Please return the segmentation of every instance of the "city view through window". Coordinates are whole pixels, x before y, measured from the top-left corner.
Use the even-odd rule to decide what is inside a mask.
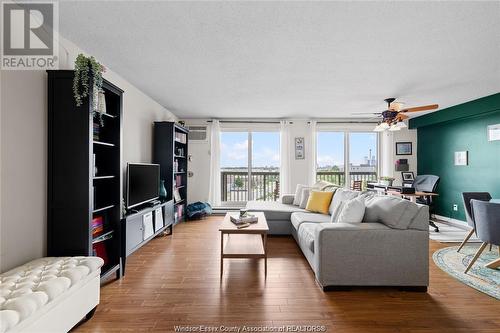
[[[274,201],[279,199],[280,145],[280,137],[279,132],[222,132],[220,137],[221,197],[222,202],[228,204],[241,204],[249,200],[261,200]],[[344,132],[317,132],[317,180],[324,180],[344,186],[346,182],[346,173],[344,159]],[[377,180],[377,133],[351,132],[349,136],[349,177],[351,182],[358,181]]]

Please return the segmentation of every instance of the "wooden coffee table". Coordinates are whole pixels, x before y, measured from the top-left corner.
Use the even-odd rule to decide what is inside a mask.
[[[265,275],[267,278],[267,233],[269,230],[265,216],[263,212],[250,212],[258,217],[258,223],[253,223],[247,227],[239,229],[230,220],[231,215],[236,216],[240,213],[234,212],[232,213],[227,213],[219,228],[221,235],[220,277],[223,277],[223,260],[226,258],[253,258],[258,259],[263,258],[265,262]],[[227,234],[227,238],[223,236]]]

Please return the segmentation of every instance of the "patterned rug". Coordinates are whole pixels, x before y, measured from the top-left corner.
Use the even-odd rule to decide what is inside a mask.
[[[500,270],[485,267],[485,265],[499,257],[499,251],[497,246],[493,246],[492,251],[489,251],[489,246],[487,246],[481,255],[471,268],[467,274],[463,274],[465,269],[480,246],[475,244],[466,244],[458,254],[457,251],[458,245],[441,249],[437,251],[433,254],[433,259],[438,267],[463,283],[482,292],[500,300]]]

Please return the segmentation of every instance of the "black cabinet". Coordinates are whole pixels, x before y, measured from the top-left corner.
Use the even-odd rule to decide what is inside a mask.
[[[48,71],[48,187],[47,210],[47,251],[49,256],[100,256],[106,262],[102,269],[102,277],[106,277],[116,272],[120,277],[121,256],[120,252],[121,244],[122,184],[122,110],[123,90],[104,79],[103,87],[105,99],[106,113],[96,116],[92,111],[92,96],[84,99],[82,105],[77,107],[72,93],[74,71],[68,70]]]
[[[154,163],[160,164],[160,179],[164,182],[167,193],[167,200],[174,200],[174,209],[175,223],[186,219],[187,196],[188,158],[188,130],[176,123],[172,122],[154,122],[154,128],[153,157]]]

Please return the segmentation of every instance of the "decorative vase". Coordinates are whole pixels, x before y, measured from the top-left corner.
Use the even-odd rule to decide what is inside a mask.
[[[163,180],[161,180],[159,190],[159,196],[161,201],[165,201],[167,197],[167,192],[165,186],[165,181]]]

